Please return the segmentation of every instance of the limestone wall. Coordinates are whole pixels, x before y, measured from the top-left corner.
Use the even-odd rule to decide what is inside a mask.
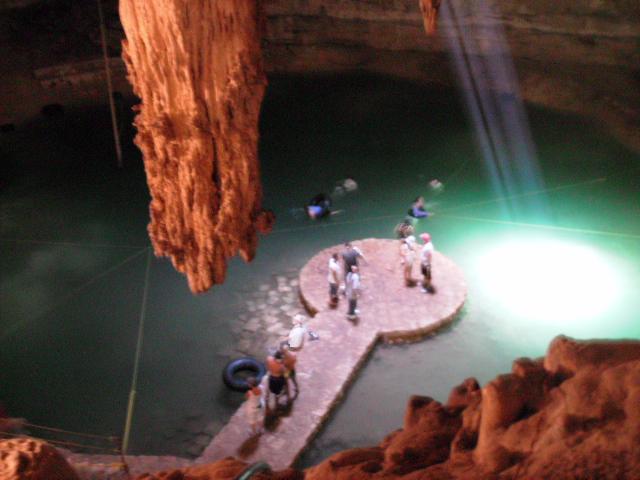
[[[488,2],[502,12],[497,16],[472,16],[462,11],[463,25],[488,26],[498,21],[504,28],[510,52],[514,58],[524,98],[534,103],[587,116],[635,148],[640,148],[640,3],[629,0],[606,1],[493,0]],[[290,73],[369,71],[407,78],[422,82],[456,83],[448,62],[445,36],[454,34],[454,28],[440,17],[437,36],[425,36],[418,0],[264,0],[267,21],[263,49],[267,73]],[[44,84],[33,81],[40,68],[73,63],[72,55],[89,55],[90,50],[78,48],[77,43],[82,43],[66,30],[59,35],[71,35],[68,43],[81,53],[38,55],[31,61],[14,55],[21,50],[9,28],[1,22],[0,64],[10,77],[0,92],[0,123],[17,122],[37,114],[42,105],[59,99],[63,102],[105,102],[103,77],[98,63],[95,75],[77,80],[82,84],[92,86],[71,89],[62,82]],[[109,27],[110,50],[117,55],[117,43],[123,32],[118,30],[116,16]],[[92,2],[78,2],[74,9],[86,8],[79,17],[85,18],[92,16]],[[474,41],[482,49],[488,44],[482,35]],[[105,4],[107,12],[114,10],[115,0],[107,0]],[[116,82],[123,83],[122,69],[116,69]],[[84,35],[94,42],[89,26],[84,26]],[[19,103],[15,97],[16,90],[23,94]],[[45,50],[50,47],[43,43],[38,49]]]

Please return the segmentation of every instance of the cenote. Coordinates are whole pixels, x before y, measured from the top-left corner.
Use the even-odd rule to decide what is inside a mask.
[[[640,157],[581,119],[526,106],[545,189],[528,193],[544,199],[550,211],[544,224],[535,216],[503,220],[461,99],[454,91],[368,75],[332,77],[271,77],[262,111],[260,150],[265,205],[276,213],[275,231],[261,239],[256,259],[250,264],[232,260],[226,283],[196,297],[189,292],[186,281],[166,259],[153,259],[149,270],[145,326],[130,453],[198,455],[193,438],[202,431],[215,434],[242,402],[242,395],[227,390],[220,380],[223,364],[241,354],[235,350],[243,324],[260,313],[254,295],[277,284],[277,277],[291,278],[319,250],[352,239],[375,237],[390,238],[414,196],[424,194],[436,215],[417,224],[418,232],[429,231],[437,248],[464,269],[469,289],[465,308],[453,324],[430,338],[408,345],[378,346],[325,426],[298,463],[305,467],[343,448],[376,444],[400,425],[409,395],[424,394],[444,402],[451,388],[472,375],[483,383],[508,370],[516,356],[542,356],[550,340],[560,333],[579,338],[640,338],[638,286],[640,282],[640,215],[637,178],[640,174]],[[133,129],[125,131],[125,169],[118,170],[113,157],[108,112],[104,109],[67,111],[63,116],[45,119],[0,135],[4,169],[1,187],[0,396],[8,411],[33,423],[87,433],[121,436],[127,407],[147,263],[148,196],[140,154],[132,143]],[[353,175],[359,183],[359,191],[333,200],[342,213],[316,224],[300,215],[299,208],[316,192],[331,192],[337,180]],[[431,197],[427,183],[435,177],[445,183],[444,192]]]

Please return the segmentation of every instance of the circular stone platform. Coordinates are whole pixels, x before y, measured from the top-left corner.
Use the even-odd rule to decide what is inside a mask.
[[[383,340],[409,339],[427,334],[453,319],[465,301],[467,289],[461,269],[452,261],[437,251],[434,252],[432,263],[432,283],[436,290],[434,294],[422,293],[419,283],[414,287],[406,287],[403,278],[403,268],[400,262],[400,244],[399,240],[379,239],[366,239],[350,242],[356,247],[360,248],[366,260],[360,262],[361,284],[362,289],[358,304],[360,322],[368,328],[374,329]],[[339,306],[334,311],[328,307],[328,285],[327,276],[329,259],[334,252],[340,255],[344,248],[342,244],[321,251],[307,263],[300,273],[300,295],[305,306],[312,315],[322,312],[333,312],[346,315],[347,301],[341,297]],[[421,279],[419,258],[417,254],[412,276],[417,280]]]

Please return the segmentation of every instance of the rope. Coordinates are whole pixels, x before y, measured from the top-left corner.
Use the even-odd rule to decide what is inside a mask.
[[[120,453],[118,449],[113,449],[105,447],[101,447],[92,445],[87,445],[75,442],[57,440],[45,439],[29,435],[11,433],[5,432],[1,432],[0,436],[3,436],[17,438],[31,438],[43,441],[50,444],[73,447],[96,450],[103,452]]]
[[[129,439],[136,394],[139,366],[142,348],[142,344],[144,329],[144,324],[148,292],[150,266],[151,264],[151,249],[148,247],[147,263],[146,268],[143,295],[139,323],[138,335],[135,356],[131,387],[128,404],[125,425],[121,450],[122,456],[126,455],[128,448]]]
[[[64,303],[66,303],[96,281],[111,273],[137,257],[146,251],[149,247],[146,247],[126,258],[122,261],[94,277],[65,296],[58,302],[50,308],[40,313],[30,320],[31,321],[37,320],[44,315],[50,313]],[[4,341],[12,335],[29,320],[24,319],[17,322],[6,330],[0,338],[0,343]]]
[[[117,159],[117,164],[119,168],[123,167],[121,146],[117,119],[114,102],[112,81],[107,49],[104,19],[102,8],[102,0],[97,0],[97,4],[100,24],[100,33],[103,57],[106,76],[110,110],[115,147]]]
[[[10,243],[29,244],[51,245],[56,246],[64,246],[88,248],[113,248],[134,249],[138,250],[147,247],[128,245],[106,244],[99,244],[75,242],[66,242],[46,241],[23,239],[0,238],[0,242]]]
[[[552,188],[545,189],[508,196],[497,197],[497,198],[481,201],[456,206],[440,211],[442,212],[446,212],[458,209],[494,203],[502,201],[539,195],[576,187],[603,182],[608,179],[605,177],[595,179],[577,183],[564,185]]]
[[[114,441],[118,438],[114,436],[109,436],[93,434],[89,434],[71,431],[66,430],[57,428],[42,426],[25,422],[23,425],[26,427],[29,427],[53,432],[69,434],[83,437],[101,439],[106,439],[110,441]]]
[[[535,228],[562,231],[595,235],[599,235],[617,237],[621,238],[640,239],[640,235],[634,234],[630,234],[619,232],[612,232],[597,230],[575,228],[538,224],[500,220],[489,219],[478,217],[451,215],[449,214],[443,214],[442,216],[456,219],[501,224],[513,226]]]

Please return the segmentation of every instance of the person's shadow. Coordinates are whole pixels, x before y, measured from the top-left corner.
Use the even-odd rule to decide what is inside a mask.
[[[240,458],[245,458],[251,456],[257,449],[259,445],[260,441],[261,433],[257,433],[252,435],[243,442],[238,449],[237,453]]]
[[[283,418],[289,417],[293,411],[293,405],[296,397],[292,397],[288,402],[282,405],[278,403],[275,409],[268,408],[266,413],[264,423],[265,430],[271,432],[275,432],[280,424]]]

